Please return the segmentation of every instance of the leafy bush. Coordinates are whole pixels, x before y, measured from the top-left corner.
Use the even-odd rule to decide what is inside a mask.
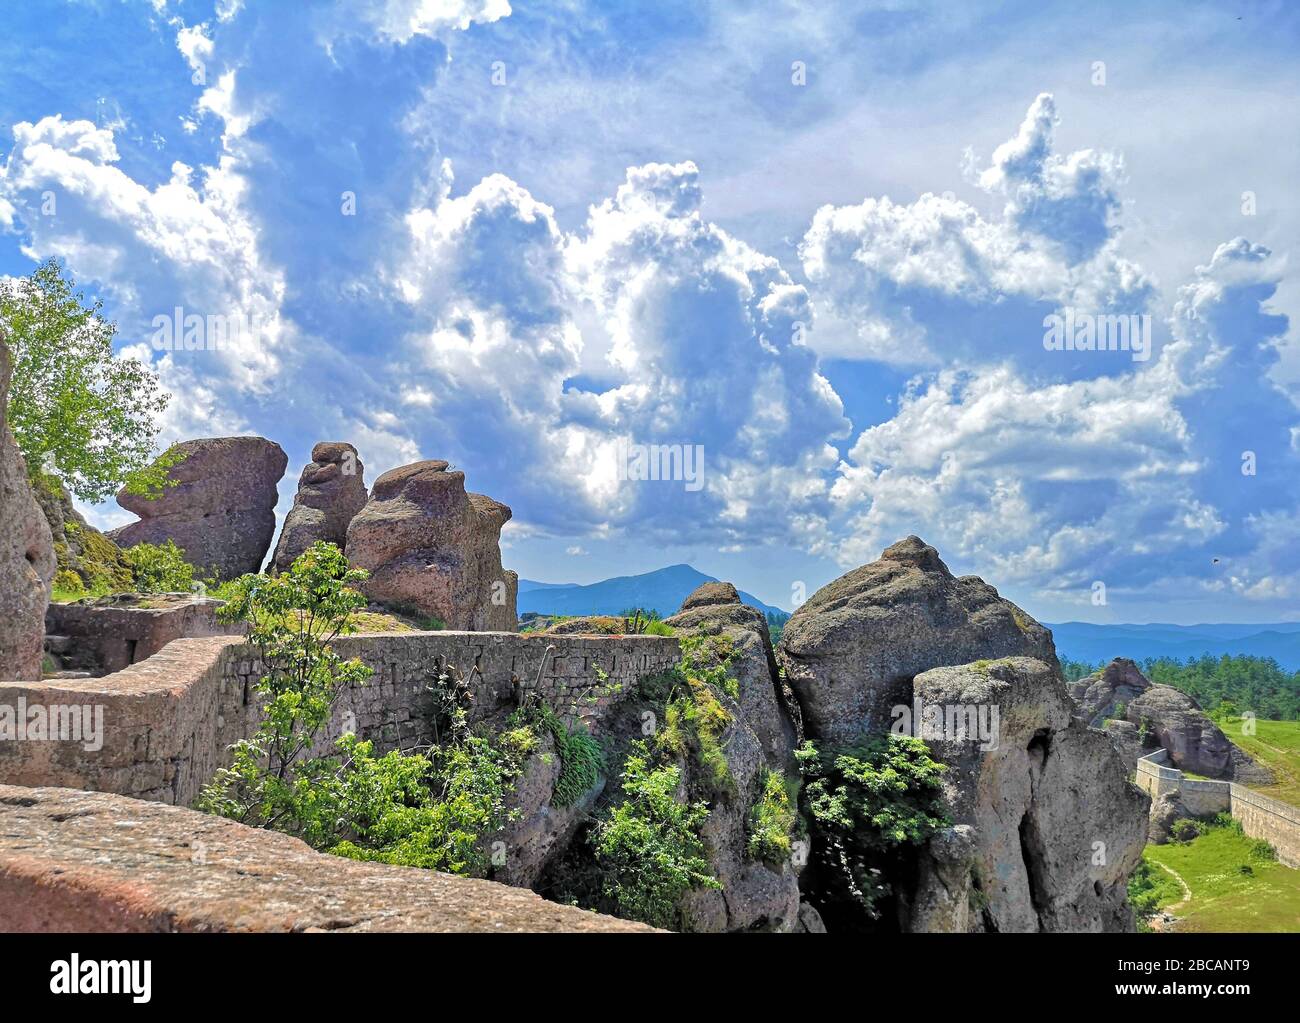
[[[557,807],[569,807],[595,786],[605,769],[604,751],[599,742],[584,730],[568,730],[551,709],[543,703],[540,708],[541,721],[552,735],[561,761],[561,773],[554,786],[552,801]]]
[[[636,750],[627,760],[620,778],[625,799],[593,828],[592,842],[602,879],[602,893],[615,915],[664,928],[680,927],[680,900],[686,892],[696,887],[715,888],[720,886],[711,873],[699,831],[709,814],[706,802],[682,803],[675,796],[681,780],[678,766],[652,766],[652,759],[643,743],[638,743]]]
[[[797,819],[795,808],[797,801],[798,779],[787,780],[778,771],[766,770],[762,774],[759,799],[751,810],[747,849],[750,857],[778,868],[789,862],[791,855],[791,841]]]
[[[1128,901],[1134,910],[1139,932],[1150,932],[1150,920],[1158,911],[1162,903],[1177,902],[1182,896],[1182,891],[1173,877],[1144,858],[1140,862],[1128,881],[1127,890]]]
[[[1178,842],[1189,842],[1206,833],[1209,828],[1205,822],[1189,818],[1182,818],[1175,821],[1170,828],[1171,839]]]
[[[80,576],[71,570],[64,569],[56,572],[53,578],[52,587],[55,599],[69,600],[76,599],[86,595],[86,588]]]
[[[348,733],[337,742],[335,756],[307,756],[347,688],[365,684],[373,672],[357,660],[341,660],[329,644],[351,628],[351,617],[365,605],[365,598],[350,586],[367,578],[364,572],[349,569],[346,559],[333,544],[315,543],[280,576],[246,575],[223,589],[228,603],[219,613],[227,620],[245,621],[267,671],[256,687],[265,715],[254,738],[234,744],[232,767],[220,770],[200,795],[197,807],[252,825],[292,833],[316,848],[352,858],[472,874],[485,873],[489,865],[481,840],[511,819],[507,801],[512,782],[537,742],[529,728],[513,728],[494,740],[469,734],[462,697],[464,687],[450,682],[440,688],[449,723],[447,742],[422,752],[393,751],[376,758],[372,744]]]
[[[194,587],[194,568],[185,561],[185,552],[169,538],[163,545],[141,543],[128,548],[124,553],[132,572],[134,589],[142,593],[190,592]]]
[[[945,766],[931,759],[925,743],[913,737],[892,734],[868,739],[854,745],[817,747],[807,741],[794,753],[804,778],[803,807],[813,833],[814,862],[830,901],[848,909],[850,918],[860,912],[873,921],[879,917],[878,901],[893,893],[895,879],[906,868],[907,850],[920,845],[948,823],[941,807],[940,785]]]
[[[657,750],[679,757],[693,754],[714,791],[729,792],[734,789],[734,781],[721,742],[721,735],[731,722],[731,715],[709,686],[690,677],[685,688],[665,706],[663,726],[655,736]]]

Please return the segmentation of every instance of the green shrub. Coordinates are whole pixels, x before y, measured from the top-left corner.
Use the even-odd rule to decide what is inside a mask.
[[[699,830],[708,816],[708,804],[679,802],[676,795],[681,779],[678,766],[654,766],[644,743],[638,743],[636,751],[627,758],[621,777],[624,800],[599,821],[593,830],[592,843],[600,873],[603,896],[615,915],[661,927],[680,928],[680,906],[681,897],[693,887],[720,888],[710,869]]]
[[[777,868],[790,861],[791,854],[791,842],[797,819],[795,808],[797,803],[798,779],[786,779],[778,772],[765,769],[762,775],[759,799],[751,810],[747,848],[751,859],[762,861]]]
[[[194,568],[185,561],[185,552],[169,538],[163,545],[141,543],[128,548],[124,553],[127,562],[131,569],[134,589],[142,593],[191,592],[194,584]]]
[[[315,543],[280,576],[246,575],[221,589],[228,602],[219,613],[224,620],[245,622],[266,671],[255,688],[263,703],[263,721],[253,738],[234,744],[232,767],[220,770],[200,794],[197,807],[254,826],[295,834],[313,847],[347,857],[468,874],[485,874],[489,866],[482,840],[512,819],[507,799],[524,760],[537,747],[536,735],[527,727],[513,727],[494,740],[470,734],[462,697],[466,687],[455,677],[441,676],[435,702],[447,712],[447,741],[424,752],[393,751],[376,758],[372,744],[348,733],[337,742],[335,756],[307,756],[342,695],[352,686],[364,685],[373,673],[358,660],[343,660],[331,649],[332,640],[352,629],[350,622],[367,601],[351,586],[365,579],[333,544]]]
[[[561,773],[555,784],[552,795],[552,803],[560,808],[570,806],[596,785],[605,768],[604,752],[599,742],[584,730],[567,730],[551,708],[543,704],[540,709],[541,720],[551,733],[561,760]]]
[[[721,743],[721,735],[731,722],[731,715],[709,686],[693,678],[688,678],[684,690],[665,706],[663,727],[656,733],[655,742],[659,751],[678,757],[693,755],[713,790],[717,792],[731,792],[734,788],[734,780]]]
[[[941,778],[946,766],[931,759],[926,743],[912,737],[891,734],[870,738],[853,745],[817,747],[807,741],[795,753],[804,781],[802,804],[812,832],[815,863],[828,899],[852,916],[864,913],[870,921],[879,918],[878,901],[893,892],[896,879],[906,868],[909,852],[948,824],[941,805]]]
[[[1206,833],[1209,828],[1205,822],[1189,818],[1182,818],[1175,821],[1170,828],[1171,839],[1178,842],[1189,842]]]
[[[55,573],[52,583],[52,599],[65,601],[79,599],[87,594],[86,588],[80,576],[75,572],[63,568]]]

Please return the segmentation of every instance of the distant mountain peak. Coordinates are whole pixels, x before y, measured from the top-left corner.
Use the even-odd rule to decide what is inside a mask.
[[[633,607],[651,609],[666,617],[676,612],[690,592],[703,583],[721,581],[685,563],[679,563],[636,575],[619,576],[589,584],[555,584],[519,579],[518,612],[567,615],[616,614]],[[765,613],[788,614],[781,609],[768,604],[741,590],[741,600]]]

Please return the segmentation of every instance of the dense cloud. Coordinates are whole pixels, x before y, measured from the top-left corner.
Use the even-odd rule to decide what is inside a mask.
[[[1083,603],[1098,579],[1117,597],[1285,599],[1300,590],[1296,406],[1273,382],[1289,324],[1270,307],[1285,268],[1281,258],[1240,237],[1218,247],[1184,284],[1164,287],[1125,253],[1124,159],[1101,148],[1057,153],[1057,101],[1043,93],[983,166],[970,154],[964,172],[996,208],[986,213],[948,192],[899,201],[878,195],[815,210],[787,267],[707,216],[717,177],[689,160],[637,163],[566,220],[542,187],[499,173],[461,182],[434,132],[459,34],[493,32],[510,6],[489,0],[454,5],[388,0],[362,5],[223,5],[208,22],[187,25],[163,3],[160,16],[193,80],[183,122],[192,141],[212,132],[212,152],[156,181],[123,168],[120,128],[48,114],[14,125],[14,146],[0,169],[0,227],[19,236],[30,258],[63,257],[76,277],[106,294],[132,356],[152,359],[177,397],[166,437],[254,431],[281,440],[299,462],[320,438],[352,440],[372,474],[420,457],[447,457],[468,472],[470,485],[514,506],[510,543],[551,536],[582,556],[593,540],[745,550],[776,543],[855,566],[903,534],[919,531],[954,563],[1064,604]],[[1145,362],[1126,352],[1061,352],[1044,348],[1045,318],[1066,313],[1152,318],[1156,351]],[[180,307],[257,324],[217,350],[160,352],[148,343],[153,316]],[[852,359],[872,374],[915,374],[877,421],[849,422],[826,358]],[[703,446],[701,486],[620,481],[620,458],[635,444]],[[279,59],[284,38],[297,39],[292,67]],[[58,216],[41,214],[46,192],[57,197]]]

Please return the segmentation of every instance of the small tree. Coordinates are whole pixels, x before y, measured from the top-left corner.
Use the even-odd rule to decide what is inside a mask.
[[[348,618],[366,606],[366,597],[351,587],[369,577],[364,570],[350,569],[343,553],[334,545],[317,541],[281,576],[244,575],[233,583],[219,615],[224,621],[248,623],[250,641],[257,646],[265,672],[256,689],[266,700],[262,724],[255,738],[236,744],[235,769],[258,767],[264,759],[269,770],[244,776],[249,782],[242,813],[222,813],[245,821],[249,815],[264,817],[274,813],[284,794],[277,789],[289,778],[295,761],[309,749],[319,731],[329,722],[335,705],[349,686],[363,683],[374,673],[357,659],[345,661],[330,646],[339,635],[352,631]]]
[[[372,743],[349,733],[338,739],[332,755],[309,755],[348,688],[365,683],[373,673],[357,659],[343,660],[330,646],[335,638],[353,630],[349,618],[365,606],[365,598],[351,587],[368,576],[352,568],[335,545],[317,541],[280,576],[245,575],[228,586],[229,602],[220,613],[227,620],[248,622],[250,639],[258,648],[265,672],[255,690],[264,701],[262,721],[254,737],[233,744],[231,767],[219,770],[197,799],[198,808],[249,824],[297,835],[313,847],[351,858],[480,875],[491,869],[483,840],[519,815],[506,804],[512,784],[536,744],[536,736],[527,726],[506,730],[492,740],[469,733],[464,694],[453,669],[441,675],[434,696],[451,721],[445,743],[422,751],[393,750],[376,757]]]
[[[157,428],[154,418],[164,410],[169,399],[149,366],[136,360],[114,357],[111,347],[117,326],[101,316],[101,302],[88,305],[56,260],[48,260],[27,277],[0,284],[0,326],[13,357],[13,377],[8,404],[9,426],[33,476],[41,473],[57,475],[75,496],[96,503],[110,497],[123,483],[131,493],[151,494],[166,484],[167,470],[179,460],[168,451],[155,460]]]

